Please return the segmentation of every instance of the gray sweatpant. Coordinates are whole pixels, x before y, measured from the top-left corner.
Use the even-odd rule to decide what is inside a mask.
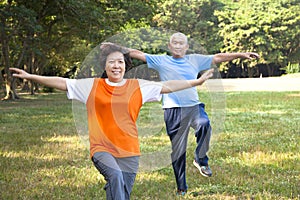
[[[139,162],[139,156],[130,157],[122,158],[117,158],[106,152],[97,152],[93,155],[92,160],[95,166],[98,170],[104,177],[107,182],[104,188],[106,191],[106,200],[129,200],[132,189],[135,179],[138,168]]]

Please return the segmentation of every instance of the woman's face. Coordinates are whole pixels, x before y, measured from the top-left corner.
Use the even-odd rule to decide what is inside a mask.
[[[105,68],[109,81],[114,82],[118,82],[122,81],[125,73],[125,64],[124,55],[120,52],[116,51],[108,55],[106,61],[106,66]]]

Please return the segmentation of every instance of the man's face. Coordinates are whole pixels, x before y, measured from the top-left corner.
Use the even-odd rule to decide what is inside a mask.
[[[178,58],[183,57],[185,54],[189,46],[188,45],[186,40],[183,36],[177,35],[178,36],[173,36],[168,46],[173,56],[173,57]]]
[[[124,76],[125,70],[125,66],[124,55],[120,52],[113,52],[107,56],[106,62],[106,66],[105,68],[109,81],[114,82],[118,82],[122,81]]]

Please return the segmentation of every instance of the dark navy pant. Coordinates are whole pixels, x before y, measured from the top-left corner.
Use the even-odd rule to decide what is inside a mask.
[[[195,136],[197,145],[195,151],[195,160],[201,165],[208,165],[208,159],[207,153],[209,149],[209,145],[211,134],[211,130],[210,121],[206,112],[205,111],[205,106],[202,102],[201,104],[190,107],[167,108],[164,112],[164,117],[166,125],[167,132],[170,138],[172,146],[172,151],[171,155],[172,163],[177,185],[177,189],[182,190],[187,190],[186,177],[186,153],[188,138],[189,130],[191,126],[195,131]]]

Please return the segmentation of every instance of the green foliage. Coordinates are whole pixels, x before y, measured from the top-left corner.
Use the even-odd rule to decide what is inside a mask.
[[[243,70],[250,76],[258,65],[275,66],[279,69],[286,66],[290,63],[300,63],[300,0],[259,0],[255,1],[243,0],[238,1],[226,0],[155,0],[149,1],[139,0],[135,1],[117,0],[110,1],[106,0],[97,1],[65,0],[56,1],[40,0],[14,0],[0,2],[0,17],[1,21],[0,32],[0,44],[1,50],[0,69],[7,72],[9,67],[14,66],[24,68],[35,73],[62,75],[75,66],[79,67],[88,53],[101,42],[124,32],[129,33],[120,43],[146,50],[151,53],[161,53],[162,49],[167,50],[166,46],[162,47],[164,40],[155,40],[151,42],[144,40],[151,32],[146,31],[145,36],[142,30],[137,37],[135,29],[155,27],[169,31],[168,32],[180,31],[186,34],[197,46],[190,49],[205,48],[207,53],[213,54],[219,52],[256,51],[262,56],[258,62],[250,62],[237,59],[232,63],[221,64],[221,69],[227,70],[236,66],[247,70]]]
[[[219,1],[209,0],[192,0],[188,1],[180,0],[168,0],[160,3],[157,13],[153,19],[157,24],[157,26],[164,28],[182,32],[195,40],[204,47],[209,48],[209,52],[213,52],[218,51],[220,47],[218,37],[217,35],[213,34],[216,30],[215,26],[216,18],[213,14],[215,10],[220,9],[223,5]]]
[[[195,145],[193,133],[191,132],[187,154],[187,178],[189,189],[185,199],[214,199],[218,200],[233,199],[265,199],[296,200],[300,198],[299,177],[300,170],[299,135],[299,114],[300,109],[299,92],[227,92],[226,97],[226,119],[223,132],[213,136],[209,153],[211,166],[214,173],[212,178],[203,178],[192,164]],[[77,134],[74,124],[72,113],[72,103],[67,100],[64,93],[52,93],[54,94],[24,95],[19,101],[6,101],[0,103],[0,192],[0,198],[9,200],[22,199],[105,199],[105,193],[103,189],[105,182],[103,177],[99,175],[89,158],[89,153]],[[176,185],[171,165],[155,171],[138,173],[132,194],[132,199],[175,199]],[[157,135],[153,138],[141,138],[142,147],[152,150],[157,148],[156,144],[169,146],[169,141],[164,132],[164,135]],[[211,94],[201,92],[200,95],[203,102],[208,102]],[[212,105],[208,103],[206,111],[213,118]],[[147,115],[142,114],[142,120],[146,119]],[[171,158],[166,156],[166,160]],[[149,109],[148,105],[145,110]]]
[[[13,66],[23,68],[31,72],[42,74],[63,75],[75,66],[80,67],[81,63],[90,50],[108,37],[115,34],[119,31],[136,27],[141,27],[149,25],[155,9],[157,1],[125,1],[121,0],[109,1],[95,1],[89,0],[85,1],[75,0],[48,1],[44,0],[39,1],[33,0],[26,1],[22,0],[14,0],[10,1],[2,1],[0,5],[1,17],[0,41],[1,51],[1,56],[0,65],[8,74],[8,68]]]
[[[300,72],[300,64],[298,63],[291,63],[289,62],[287,66],[281,69],[285,70],[285,71],[287,74],[291,74]]]
[[[273,64],[281,66],[285,66],[289,62],[299,62],[300,24],[300,5],[299,0],[287,1],[288,0],[274,1],[270,0],[266,1],[249,1],[245,0],[234,3],[240,6],[237,8],[231,6],[224,10],[215,12],[215,14],[218,18],[220,30],[219,33],[223,40],[223,45],[222,52],[247,51],[253,51],[257,52],[262,56],[258,63],[269,64]],[[256,63],[250,62],[252,63],[246,63],[249,67],[253,67]],[[239,64],[239,60],[236,60],[236,64]]]
[[[59,69],[59,75],[68,70],[69,67],[82,60],[87,51],[88,46],[86,45],[93,36],[87,30],[91,30],[93,26],[97,26],[95,18],[101,19],[101,8],[97,8],[94,4],[90,4],[94,1],[87,1],[84,3],[81,1],[33,1],[10,1],[2,5],[2,9],[5,10],[4,14],[5,20],[2,20],[2,25],[7,32],[2,32],[2,40],[3,48],[8,50],[11,66],[5,63],[6,68],[13,66],[17,67],[26,68],[30,71],[43,74],[45,67]],[[77,48],[76,55],[74,52],[77,46],[81,47],[79,55]],[[90,14],[90,10],[94,10],[95,15]]]

